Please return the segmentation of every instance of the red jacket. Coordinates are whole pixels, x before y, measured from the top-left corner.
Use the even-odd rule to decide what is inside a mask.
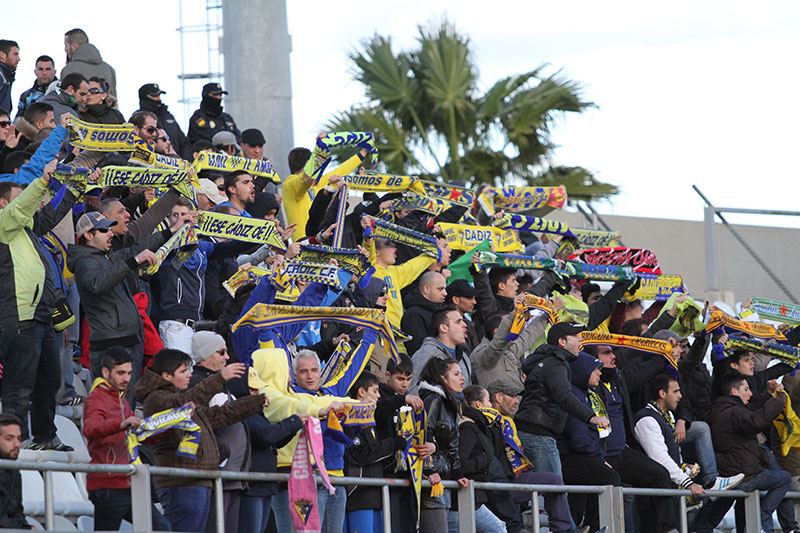
[[[130,459],[125,443],[125,432],[119,428],[124,419],[134,415],[127,401],[123,399],[121,394],[105,380],[98,378],[84,404],[83,433],[87,439],[87,445],[92,464],[130,464]],[[87,490],[112,489],[123,489],[131,487],[128,475],[119,474],[88,473],[87,478]]]

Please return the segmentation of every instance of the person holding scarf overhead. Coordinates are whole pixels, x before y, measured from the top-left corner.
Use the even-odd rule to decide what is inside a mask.
[[[444,533],[448,531],[447,512],[450,507],[450,493],[438,485],[442,479],[456,479],[461,487],[466,487],[469,481],[463,475],[459,454],[459,433],[458,420],[461,413],[460,403],[463,389],[464,379],[460,366],[453,358],[443,358],[433,357],[425,364],[420,375],[419,394],[423,401],[427,415],[427,438],[432,438],[437,448],[431,457],[430,463],[426,462],[423,472],[424,476],[434,485],[429,492],[423,488],[419,526],[420,533]]]

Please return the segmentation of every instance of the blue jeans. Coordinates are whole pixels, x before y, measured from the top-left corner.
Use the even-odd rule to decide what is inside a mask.
[[[363,510],[348,511],[346,514],[346,527],[345,531],[348,533],[382,533],[383,530],[382,525],[383,516],[380,510],[365,509]]]
[[[337,486],[335,495],[329,495],[326,488],[320,486],[317,490],[318,501],[317,501],[322,533],[329,532],[339,533],[343,531],[345,518],[346,496],[345,486]],[[294,532],[288,494],[288,489],[284,488],[272,497],[271,506],[275,517],[276,527],[279,532]]]
[[[782,501],[792,482],[790,474],[786,471],[765,469],[758,474],[751,480],[740,483],[737,489],[747,492],[758,490],[767,490],[766,494],[760,498],[760,511],[762,528],[764,532],[769,533],[773,532],[772,523],[772,515]],[[744,507],[743,502],[737,502],[735,513],[736,517],[737,531],[744,531]]]
[[[506,524],[490,511],[485,505],[481,505],[475,512],[475,524],[477,533],[506,533]],[[460,532],[458,515],[458,511],[448,511],[448,533],[456,533]]]
[[[777,511],[778,520],[782,530],[787,531],[797,530],[800,529],[796,520],[794,505],[795,500],[784,499],[778,506]],[[772,452],[764,443],[760,446],[768,452],[770,459],[770,463],[767,468],[772,471],[783,471]]]
[[[690,425],[686,433],[686,437],[681,446],[682,449],[685,444],[692,444],[694,449],[694,453],[693,457],[701,468],[701,484],[706,487],[710,486],[716,479],[719,475],[712,441],[710,429],[707,423],[700,421],[694,421]]]
[[[94,521],[94,531],[118,531],[123,519],[133,523],[131,512],[132,508],[130,489],[99,489],[89,491],[89,498],[95,506]],[[170,524],[153,504],[152,509],[152,524],[153,530],[162,531],[171,531]]]
[[[211,489],[206,487],[185,486],[161,488],[157,490],[158,496],[164,510],[164,514],[172,527],[172,531],[195,532],[205,531],[210,507]]]
[[[61,383],[61,372],[58,345],[52,323],[30,321],[6,323],[0,324],[0,352],[3,365],[2,409],[4,413],[14,414],[22,420],[21,432],[23,441],[29,437],[27,418],[30,409],[31,426],[30,431],[35,442],[42,443],[52,440],[56,435],[54,420],[56,405],[56,395]]]
[[[562,476],[562,469],[560,455],[556,444],[556,440],[552,437],[527,433],[519,431],[518,435],[522,445],[524,454],[532,463],[536,472],[550,472]]]
[[[272,495],[262,496],[250,496],[244,495],[241,500],[239,516],[239,527],[238,529],[240,533],[263,533],[266,529],[270,514]]]

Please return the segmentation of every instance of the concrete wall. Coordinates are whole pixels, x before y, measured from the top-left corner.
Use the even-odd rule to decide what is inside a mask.
[[[253,127],[262,130],[266,139],[265,154],[273,163],[282,179],[289,175],[287,160],[288,153],[294,146],[291,98],[290,65],[291,40],[288,30],[286,3],[282,0],[223,0],[223,42],[225,82],[224,87],[230,94],[225,96],[224,103],[225,110],[232,115],[241,131]]]
[[[687,287],[694,296],[702,298],[721,299],[717,294],[709,294],[706,279],[704,230],[702,222],[602,215],[605,222],[616,231],[620,232],[626,246],[650,249],[656,254],[664,274],[682,274]],[[716,226],[720,284],[720,291],[731,291],[736,302],[755,296],[790,301],[790,297],[777,286],[726,227],[717,222]],[[800,247],[796,244],[800,236],[800,230],[787,228],[733,225],[740,234],[795,295],[800,295]],[[591,227],[580,213],[557,211],[549,214],[547,218],[565,221],[576,227]]]

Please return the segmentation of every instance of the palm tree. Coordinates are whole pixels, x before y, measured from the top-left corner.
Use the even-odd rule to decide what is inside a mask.
[[[325,126],[331,130],[370,131],[374,133],[386,173],[417,174],[425,178],[447,182],[460,181],[470,186],[485,183],[496,185],[566,185],[571,199],[605,198],[618,192],[617,187],[600,182],[587,170],[580,167],[560,167],[553,165],[549,155],[554,147],[550,135],[554,120],[569,112],[579,113],[595,104],[582,99],[580,83],[556,75],[545,76],[543,66],[526,73],[513,75],[500,80],[484,93],[479,90],[469,39],[444,20],[435,26],[419,27],[418,46],[415,50],[394,54],[389,38],[376,35],[362,42],[361,47],[349,55],[355,66],[355,78],[364,85],[367,101],[337,115]]]

